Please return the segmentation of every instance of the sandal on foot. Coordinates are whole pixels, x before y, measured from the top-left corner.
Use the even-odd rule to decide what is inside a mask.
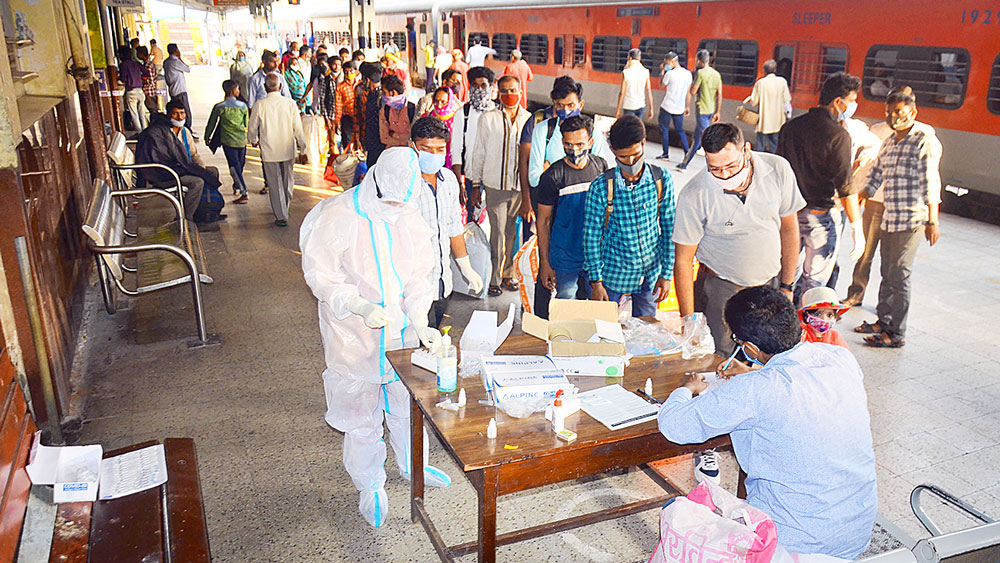
[[[499,286],[491,285],[488,290],[488,295],[492,297],[496,297],[502,295],[502,291],[500,287]]]
[[[266,186],[260,190],[259,193],[263,195],[269,193],[269,190],[267,186]]]
[[[905,344],[905,338],[888,333],[882,332],[864,338],[864,343],[866,346],[878,348],[902,348]]]
[[[865,321],[860,325],[854,328],[854,332],[862,334],[879,334],[884,332],[883,328],[879,325],[877,321],[874,323],[869,323]]]
[[[504,280],[501,285],[501,288],[505,290],[514,292],[519,290],[519,284],[512,280]]]

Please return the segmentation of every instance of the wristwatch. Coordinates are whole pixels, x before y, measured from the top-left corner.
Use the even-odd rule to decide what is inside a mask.
[[[794,285],[791,283],[780,282],[779,284],[779,288],[783,290],[792,291],[794,290]]]
[[[938,225],[938,221],[936,220],[929,220],[924,222],[925,226],[934,226]]]

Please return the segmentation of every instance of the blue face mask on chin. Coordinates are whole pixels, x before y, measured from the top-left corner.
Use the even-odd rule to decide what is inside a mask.
[[[437,174],[444,165],[446,156],[443,154],[436,154],[423,151],[418,151],[418,164],[422,173],[427,174]]]
[[[556,114],[559,119],[564,120],[574,116],[580,115],[581,111],[580,109],[566,110],[568,109],[562,109],[560,110],[556,110]]]
[[[755,358],[750,356],[747,352],[744,346],[746,345],[740,345],[743,350],[743,355],[752,363],[760,367],[764,367],[764,363],[761,362]]]

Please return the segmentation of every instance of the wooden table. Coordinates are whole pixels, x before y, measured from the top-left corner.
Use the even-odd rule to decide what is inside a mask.
[[[448,547],[436,529],[424,505],[424,481],[421,455],[412,455],[411,480],[411,519],[421,522],[443,562],[477,551],[479,562],[495,562],[498,546],[551,534],[660,507],[669,499],[682,493],[646,465],[654,461],[682,456],[706,449],[731,447],[729,436],[721,436],[703,444],[679,445],[667,441],[658,430],[656,420],[612,432],[582,411],[567,417],[565,427],[579,434],[577,440],[568,444],[556,438],[549,423],[540,412],[526,419],[515,419],[479,402],[487,396],[479,378],[460,379],[459,386],[466,389],[467,405],[457,413],[434,407],[441,399],[434,374],[412,365],[409,359],[412,349],[387,352],[388,358],[411,395],[411,452],[423,452],[423,428],[425,420],[449,453],[463,469],[478,494],[478,539]],[[665,495],[498,535],[496,531],[498,496],[572,479],[590,476],[638,465],[666,491]],[[687,361],[676,355],[667,358],[647,357],[633,358],[623,380],[594,377],[569,377],[570,381],[583,391],[620,381],[629,390],[642,389],[647,378],[653,379],[655,399],[663,400],[678,386],[685,371],[711,371],[721,359],[715,355]],[[545,355],[547,346],[541,340],[525,335],[510,336],[499,350],[500,354]],[[498,438],[486,439],[486,430],[490,417],[498,416]],[[505,445],[516,445],[518,449],[505,449]]]

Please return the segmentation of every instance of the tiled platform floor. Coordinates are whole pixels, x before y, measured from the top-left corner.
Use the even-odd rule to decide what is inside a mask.
[[[193,436],[197,442],[213,552],[217,561],[432,561],[436,558],[421,526],[410,523],[406,497],[409,485],[397,475],[389,453],[389,522],[377,531],[365,525],[356,512],[357,494],[341,464],[341,435],[323,422],[322,358],[315,301],[302,280],[297,245],[298,225],[309,208],[329,193],[316,168],[297,167],[292,227],[275,228],[266,196],[256,194],[262,183],[259,162],[251,162],[246,173],[251,187],[251,205],[225,207],[229,217],[216,232],[202,233],[214,283],[205,290],[209,328],[223,338],[220,346],[190,350],[183,343],[194,332],[189,293],[183,287],[133,302],[132,309],[110,317],[101,310],[96,292],[91,294],[85,350],[78,363],[90,384],[81,443],[102,442],[106,448],[173,435]],[[997,369],[1000,299],[999,228],[945,215],[940,245],[920,248],[914,274],[914,301],[908,347],[893,351],[865,349],[849,327],[873,316],[874,292],[840,324],[866,373],[878,463],[880,510],[920,538],[920,527],[908,510],[908,493],[916,483],[935,482],[1000,517],[1000,373]],[[656,511],[499,549],[501,561],[645,561],[657,541]],[[656,486],[639,472],[600,480],[564,484],[503,498],[498,512],[502,531],[656,493]],[[428,491],[428,509],[437,519],[444,538],[451,543],[475,538],[476,494],[433,439],[430,458],[455,478],[452,488]],[[196,66],[189,81],[197,130],[202,129],[225,72]],[[513,293],[481,303],[456,295],[450,308],[451,322],[461,328],[475,307],[505,308]],[[941,519],[950,530],[965,526],[966,520],[944,511]],[[736,478],[732,457],[724,465],[729,482]],[[221,152],[208,160],[226,170]],[[223,193],[231,200],[227,180]],[[842,274],[841,295],[848,280]]]

